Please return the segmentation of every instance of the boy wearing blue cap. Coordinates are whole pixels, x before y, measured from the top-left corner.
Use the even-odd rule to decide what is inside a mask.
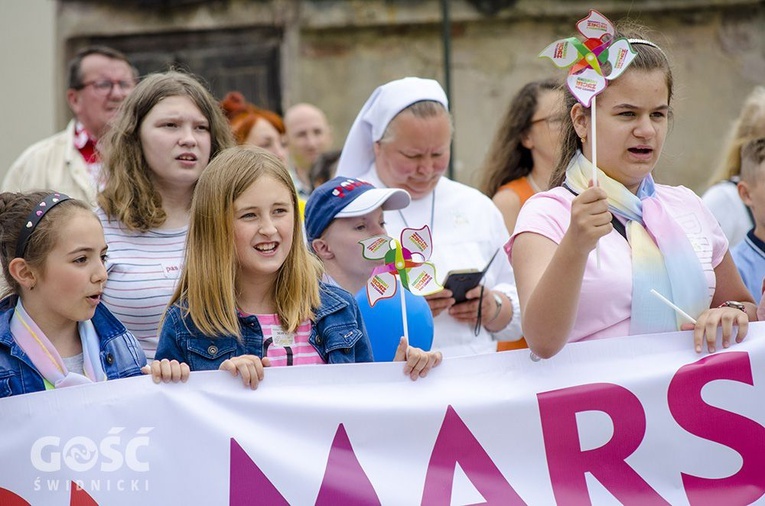
[[[346,177],[336,177],[314,190],[307,202],[305,212],[305,226],[308,245],[323,262],[326,272],[326,281],[337,285],[354,294],[364,287],[373,269],[382,262],[363,259],[360,241],[378,235],[386,234],[382,211],[402,209],[409,205],[411,199],[407,191],[399,189],[377,188],[368,182]]]
[[[381,235],[387,235],[383,214],[384,209],[393,211],[407,207],[411,200],[409,193],[402,189],[378,188],[365,181],[346,177],[337,177],[316,188],[307,201],[305,212],[306,237],[310,248],[324,264],[325,269],[324,282],[336,285],[354,294],[358,294],[365,286],[374,268],[382,264],[382,260],[368,260],[363,257],[360,241]],[[412,344],[418,352],[426,353],[435,366],[442,361],[442,353],[438,351],[424,352],[415,346],[422,346],[429,350],[432,339],[432,317],[426,301],[406,291],[402,294],[407,298],[410,329],[418,329],[424,332],[412,334]],[[384,326],[379,326],[373,317],[385,313],[372,313],[370,307],[365,305],[366,297],[356,295],[364,318],[377,360],[389,360],[396,355],[393,349],[389,348],[391,332],[395,332],[395,324],[386,321]],[[407,343],[405,339],[401,339],[398,346],[402,351]]]

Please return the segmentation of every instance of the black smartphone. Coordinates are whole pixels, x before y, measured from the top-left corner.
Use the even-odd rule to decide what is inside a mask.
[[[466,293],[473,288],[479,285],[484,275],[485,271],[480,271],[474,269],[470,270],[462,270],[450,271],[444,283],[444,288],[449,290],[453,293],[452,297],[455,299],[455,303],[460,303],[467,300]]]
[[[476,269],[455,270],[447,272],[447,277],[443,285],[445,289],[449,289],[453,294],[452,296],[455,300],[455,304],[467,301],[466,292],[472,289],[479,285],[483,277],[500,251],[499,247],[492,256],[485,268],[480,271]]]

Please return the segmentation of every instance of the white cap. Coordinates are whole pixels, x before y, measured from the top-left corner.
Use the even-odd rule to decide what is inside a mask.
[[[335,218],[346,218],[366,215],[381,206],[383,210],[395,210],[402,209],[408,206],[411,200],[409,193],[401,189],[379,188],[375,188],[367,191],[358,196],[337,214],[336,213]]]

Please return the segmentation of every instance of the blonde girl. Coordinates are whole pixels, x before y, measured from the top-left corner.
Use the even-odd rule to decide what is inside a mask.
[[[193,200],[184,268],[161,327],[157,358],[175,359],[189,364],[192,370],[222,369],[241,376],[245,385],[255,388],[263,377],[263,366],[367,362],[373,360],[370,343],[355,300],[346,290],[319,282],[322,271],[318,260],[309,253],[305,245],[298,211],[298,197],[288,171],[281,161],[263,149],[237,147],[223,151],[210,165],[199,180]],[[407,358],[405,372],[414,378],[425,375],[434,364],[434,356],[410,347],[404,354]]]

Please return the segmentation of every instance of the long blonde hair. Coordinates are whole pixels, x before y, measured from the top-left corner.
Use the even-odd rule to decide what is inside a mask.
[[[193,198],[184,265],[179,282],[168,305],[180,303],[200,331],[210,337],[225,335],[241,336],[237,311],[236,277],[237,273],[237,256],[234,241],[234,203],[256,180],[266,176],[274,178],[290,191],[293,215],[293,237],[287,257],[278,271],[273,293],[277,314],[285,330],[294,332],[303,320],[314,318],[314,309],[320,305],[319,280],[322,270],[318,260],[310,254],[305,246],[298,208],[298,197],[290,175],[283,162],[263,149],[248,146],[225,149],[211,162],[198,181]]]
[[[131,230],[144,232],[162,225],[166,219],[161,197],[151,179],[152,171],[145,159],[140,138],[140,129],[142,122],[156,104],[166,97],[180,96],[187,97],[198,107],[209,123],[211,142],[210,160],[214,158],[221,150],[233,145],[233,138],[227,120],[215,99],[199,81],[190,75],[175,71],[152,74],[142,80],[125,100],[119,113],[106,135],[99,143],[106,185],[97,198],[99,205],[110,219],[115,218]]]
[[[765,86],[756,86],[746,99],[729,135],[722,162],[715,171],[709,181],[709,186],[741,174],[741,149],[747,142],[760,137],[765,137]]]

